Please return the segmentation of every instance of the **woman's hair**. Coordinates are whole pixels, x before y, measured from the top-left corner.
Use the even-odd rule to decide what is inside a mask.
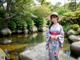
[[[59,20],[59,17],[56,15],[52,14],[50,17],[51,21],[53,17],[54,18],[58,18],[56,19]]]
[[[51,15],[50,18],[50,20],[52,20],[52,18],[57,18],[57,21],[59,21],[59,16],[55,15]],[[50,28],[54,23],[51,21],[49,26],[49,30]]]

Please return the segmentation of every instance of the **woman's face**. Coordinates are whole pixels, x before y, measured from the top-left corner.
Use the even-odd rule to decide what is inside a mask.
[[[57,23],[58,22],[58,18],[57,17],[53,17],[51,21],[54,23]]]

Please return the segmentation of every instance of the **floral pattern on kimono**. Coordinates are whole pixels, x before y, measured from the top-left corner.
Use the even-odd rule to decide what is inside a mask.
[[[58,56],[59,50],[59,49],[63,47],[64,39],[64,34],[63,27],[59,24],[55,24],[57,25],[52,25],[50,29],[47,31],[46,36],[47,43],[46,46],[46,50],[47,48],[49,52],[52,53],[53,56]],[[55,42],[55,40],[51,40],[50,37],[51,36],[50,32],[55,32],[59,33],[58,38]]]

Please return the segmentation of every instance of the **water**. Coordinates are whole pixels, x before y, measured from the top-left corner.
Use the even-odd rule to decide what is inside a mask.
[[[32,33],[34,34],[24,35],[25,34],[19,35],[15,35],[8,37],[4,37],[0,38],[0,48],[2,48],[4,50],[8,50],[9,52],[9,56],[8,57],[13,60],[19,60],[18,57],[19,57],[19,53],[23,51],[27,48],[34,46],[40,43],[45,41],[46,40],[45,35],[45,33]],[[69,48],[70,44],[68,43],[66,39],[65,38],[64,48],[63,49],[66,54],[70,55],[70,51]],[[5,41],[9,41],[5,43],[4,44]]]
[[[24,49],[32,46],[37,45],[37,44],[42,42],[45,41],[45,37],[44,33],[33,33],[35,34],[23,35],[25,34],[19,35],[15,35],[8,37],[4,37],[0,38],[0,48],[4,49],[2,50],[6,50],[10,51],[10,58],[13,60],[18,60],[18,56],[20,52],[24,51]],[[9,43],[8,41],[5,45],[4,41],[5,42],[6,39],[7,41],[10,40],[12,42]]]

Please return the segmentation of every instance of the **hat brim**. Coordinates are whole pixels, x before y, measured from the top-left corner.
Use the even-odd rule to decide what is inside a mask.
[[[51,14],[50,16],[52,16],[59,17],[59,16],[55,14]]]

